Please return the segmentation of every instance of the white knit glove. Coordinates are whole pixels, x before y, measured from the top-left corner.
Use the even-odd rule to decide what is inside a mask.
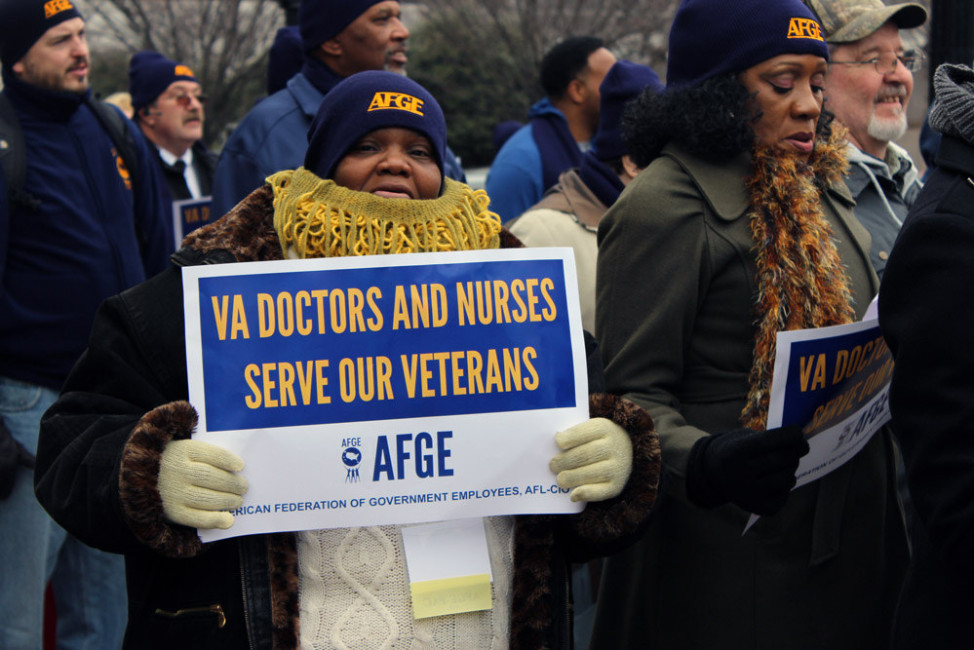
[[[169,441],[162,454],[158,479],[158,489],[162,500],[164,514],[171,522],[201,529],[214,528],[227,529],[233,524],[234,516],[226,511],[241,507],[243,501],[242,496],[248,489],[248,480],[237,474],[245,465],[239,456],[221,447],[197,440],[186,439]]]
[[[556,434],[555,439],[557,446],[564,451],[551,460],[549,467],[556,474],[559,487],[572,490],[570,495],[571,501],[604,501],[618,496],[628,480],[632,467],[632,444],[628,434],[621,426],[606,418],[593,418]]]

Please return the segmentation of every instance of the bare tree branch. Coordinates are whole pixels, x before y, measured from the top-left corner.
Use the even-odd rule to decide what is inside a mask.
[[[252,104],[255,96],[262,89],[267,53],[276,31],[283,23],[283,13],[277,0],[76,0],[86,20],[94,59],[101,55],[117,59],[120,53],[130,55],[142,49],[154,50],[191,67],[211,100],[207,107],[207,139],[211,141],[227,124],[237,121]],[[115,86],[126,83],[124,71],[117,71]]]

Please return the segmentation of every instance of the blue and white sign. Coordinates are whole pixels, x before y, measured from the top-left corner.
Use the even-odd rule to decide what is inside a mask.
[[[802,426],[810,446],[810,452],[801,459],[796,475],[798,487],[827,474],[854,457],[877,431],[890,420],[887,394],[894,364],[876,319],[824,328],[780,332],[777,337],[777,352],[770,400],[768,428],[793,424]]]
[[[542,248],[246,263],[183,268],[189,398],[201,416],[196,438],[224,446],[243,457],[250,489],[230,531],[201,531],[204,541],[261,532],[418,522],[507,514],[578,512],[547,467],[557,450],[553,434],[588,418],[587,375],[573,254],[570,249]]]
[[[178,200],[172,201],[173,219],[173,229],[176,249],[181,248],[184,237],[194,230],[214,221],[222,215],[213,215],[211,209],[212,197],[206,197]]]
[[[796,474],[796,488],[823,477],[852,459],[881,427],[891,419],[888,400],[893,361],[875,317],[859,322],[828,327],[778,332],[776,339],[776,355],[767,426],[773,428],[788,425],[801,425],[811,450],[800,459]],[[745,534],[760,517],[752,514],[744,530]]]

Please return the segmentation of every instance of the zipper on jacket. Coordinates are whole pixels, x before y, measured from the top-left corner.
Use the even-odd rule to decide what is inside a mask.
[[[240,570],[241,591],[242,599],[242,612],[244,620],[244,627],[248,643],[249,650],[255,650],[250,619],[248,611],[248,605],[246,577],[244,558],[244,549],[240,547],[239,552]]]
[[[206,613],[212,613],[217,615],[217,628],[223,628],[226,624],[226,616],[221,604],[215,604],[210,606],[180,609],[174,612],[157,608],[154,613],[157,615],[169,618],[176,618],[187,615]]]

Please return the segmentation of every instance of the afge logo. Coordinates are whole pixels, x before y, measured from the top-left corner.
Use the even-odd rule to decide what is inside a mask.
[[[123,181],[127,190],[131,190],[132,186],[130,173],[125,164],[123,159],[119,154],[115,148],[112,148],[112,154],[115,159],[116,170]]]
[[[70,0],[50,0],[44,4],[45,15],[45,19],[50,18],[63,11],[73,9],[74,7]]]
[[[404,93],[390,92],[376,92],[367,111],[370,111],[389,109],[404,110],[415,114],[419,116],[424,116],[423,107],[423,100],[413,96]]]
[[[346,483],[360,481],[359,466],[362,460],[362,453],[359,448],[361,444],[360,438],[347,438],[342,441],[343,449],[341,453],[341,460],[347,471],[346,478]]]
[[[819,25],[814,19],[800,18],[795,17],[790,20],[787,38],[809,38],[824,42]]]
[[[49,1],[44,3],[44,18],[49,18],[69,9],[74,9],[74,5],[71,4],[71,0],[47,0]]]

